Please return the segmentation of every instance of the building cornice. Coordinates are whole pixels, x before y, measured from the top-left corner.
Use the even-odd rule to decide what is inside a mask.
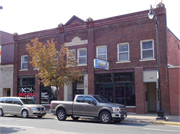
[[[15,41],[18,41],[27,39],[31,39],[37,37],[39,38],[40,37],[52,35],[60,33],[68,32],[70,31],[81,30],[96,27],[107,25],[123,22],[129,21],[136,20],[144,18],[147,18],[148,20],[148,14],[149,10],[144,10],[146,11],[143,11],[127,14],[113,17],[92,21],[87,21],[83,23],[79,24],[66,25],[62,25],[56,28],[51,29],[47,30],[39,31],[25,34],[19,35],[17,33],[13,36]],[[161,7],[163,8],[156,8],[155,11],[156,15],[162,15],[166,13],[165,7]]]

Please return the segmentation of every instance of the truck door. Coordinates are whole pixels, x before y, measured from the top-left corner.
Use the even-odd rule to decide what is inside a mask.
[[[84,98],[84,103],[82,109],[84,117],[85,116],[97,116],[98,110],[98,106],[93,104],[88,103],[94,101],[95,101],[92,97],[86,96]]]
[[[74,100],[73,107],[73,115],[83,115],[83,111],[82,108],[84,104],[83,100],[83,96],[78,96],[76,100],[75,102]]]

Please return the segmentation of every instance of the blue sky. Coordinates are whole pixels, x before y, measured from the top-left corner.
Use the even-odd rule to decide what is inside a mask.
[[[16,33],[21,34],[37,31],[54,28],[58,26],[59,22],[65,24],[74,14],[85,21],[89,16],[94,20],[106,18],[126,14],[150,9],[150,4],[154,5],[158,4],[161,0],[0,0],[0,6],[3,6],[3,8],[0,12],[0,30],[10,33],[18,32]],[[180,0],[162,0],[167,10],[167,25],[174,34],[180,39]]]

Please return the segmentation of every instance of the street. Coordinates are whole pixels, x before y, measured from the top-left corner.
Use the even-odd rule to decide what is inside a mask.
[[[4,115],[6,116],[0,117],[0,134],[93,134],[102,134],[100,133],[107,134],[116,134],[118,133],[127,134],[169,134],[180,133],[180,129],[179,126],[161,125],[146,123],[132,123],[125,120],[123,122],[119,123],[103,124],[98,121],[89,121],[85,119],[83,120],[74,121],[69,118],[68,117],[66,121],[58,121],[54,115],[47,115],[44,117],[40,119],[36,117],[30,117],[25,119],[19,116],[17,117],[12,116],[8,115]]]

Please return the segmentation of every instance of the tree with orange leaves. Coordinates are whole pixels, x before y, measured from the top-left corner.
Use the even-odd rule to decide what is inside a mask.
[[[48,39],[46,44],[39,42],[38,38],[36,38],[30,41],[32,42],[26,45],[27,52],[28,51],[30,56],[32,57],[32,61],[30,62],[35,69],[36,67],[38,71],[38,75],[40,79],[39,82],[43,83],[45,87],[46,86],[55,86],[57,90],[57,98],[59,101],[59,87],[63,88],[65,83],[67,85],[82,77],[83,70],[78,69],[77,64],[77,60],[73,57],[75,57],[73,52],[71,51],[67,51],[70,49],[64,45],[61,46],[60,51],[57,51],[56,47],[55,49],[55,43],[53,40],[53,38],[50,42]],[[31,45],[32,43],[32,47]]]

